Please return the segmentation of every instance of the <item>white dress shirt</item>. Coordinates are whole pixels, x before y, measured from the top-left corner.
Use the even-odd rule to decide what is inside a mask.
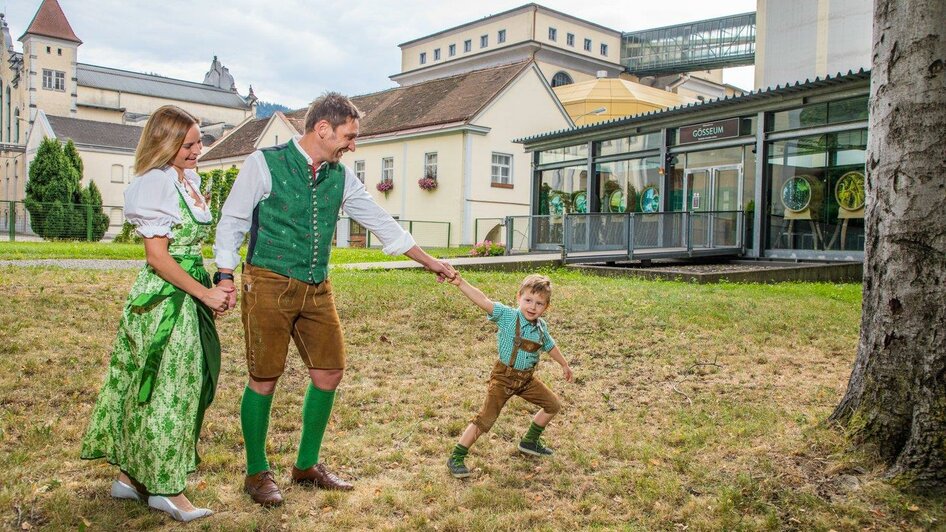
[[[146,238],[164,236],[173,240],[173,227],[182,221],[182,213],[180,207],[180,197],[184,198],[185,203],[196,220],[202,223],[209,223],[212,219],[212,215],[205,202],[204,208],[198,207],[185,186],[179,181],[177,171],[171,166],[159,169],[153,169],[135,178],[124,193],[125,200],[124,215],[127,221],[135,226],[137,233]],[[196,192],[200,192],[201,178],[195,170],[184,170],[184,176]]]
[[[272,177],[262,151],[257,150],[247,158],[236,179],[221,212],[221,217],[217,226],[214,249],[216,266],[220,268],[235,269],[240,262],[239,248],[252,224],[252,216],[257,204],[268,197],[272,189]],[[383,253],[390,255],[401,255],[416,245],[412,236],[406,231],[384,210],[374,200],[354,174],[352,170],[343,165],[345,172],[345,183],[342,208],[349,216],[377,236],[383,244]],[[302,154],[310,165],[313,161],[298,143],[300,137],[296,136],[291,141],[292,146]]]

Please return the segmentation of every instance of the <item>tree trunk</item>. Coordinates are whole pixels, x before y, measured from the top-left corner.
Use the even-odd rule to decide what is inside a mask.
[[[847,427],[856,443],[876,450],[889,467],[886,475],[897,484],[916,489],[943,489],[946,485],[946,71],[946,0],[875,0],[866,191],[867,195],[863,306],[860,337],[855,363],[846,394],[830,418]]]

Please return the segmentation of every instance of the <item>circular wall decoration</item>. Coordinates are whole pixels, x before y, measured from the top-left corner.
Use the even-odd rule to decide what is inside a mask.
[[[587,193],[584,191],[579,191],[574,194],[573,199],[574,211],[578,213],[584,213],[588,212],[587,197]]]
[[[560,194],[554,194],[550,196],[548,201],[549,207],[549,214],[555,216],[561,216],[564,212],[565,208],[564,203]]]
[[[660,207],[660,197],[658,188],[653,185],[649,185],[642,190],[640,196],[640,204],[641,212],[648,213],[654,213],[659,211]]]
[[[835,188],[835,198],[839,206],[843,209],[850,211],[856,211],[863,208],[866,200],[865,185],[865,178],[863,173],[856,171],[852,171],[843,175],[837,182]]]
[[[808,208],[811,203],[812,197],[812,176],[800,175],[788,179],[783,185],[781,193],[781,201],[785,209],[792,212],[801,212]]]
[[[623,191],[619,190],[614,190],[608,197],[607,204],[609,208],[610,212],[619,213],[626,211],[626,203]]]

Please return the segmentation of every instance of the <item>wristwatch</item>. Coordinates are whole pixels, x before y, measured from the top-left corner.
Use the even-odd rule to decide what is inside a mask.
[[[214,285],[218,285],[221,281],[225,280],[229,280],[233,281],[235,276],[231,273],[228,273],[217,271],[213,275],[212,279]]]

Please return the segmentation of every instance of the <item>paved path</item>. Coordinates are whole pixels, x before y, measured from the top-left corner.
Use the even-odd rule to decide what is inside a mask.
[[[467,270],[517,270],[558,264],[560,258],[558,254],[517,255],[494,257],[463,257],[447,259],[455,267]],[[89,259],[27,259],[25,260],[0,260],[0,267],[8,266],[27,267],[56,267],[72,269],[139,269],[145,264],[145,260]],[[387,262],[374,262],[331,265],[335,269],[369,270],[374,269],[389,270],[412,269],[422,268],[419,264],[413,261],[389,261]],[[207,258],[204,263],[209,266],[214,262]]]

